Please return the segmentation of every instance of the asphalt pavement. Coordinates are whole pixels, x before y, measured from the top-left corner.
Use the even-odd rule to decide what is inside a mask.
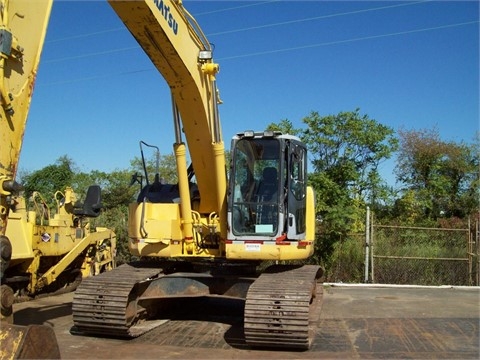
[[[43,324],[51,325],[56,333],[62,359],[253,359],[365,359],[479,359],[480,287],[423,287],[368,285],[324,284],[323,301],[312,346],[309,351],[276,351],[250,349],[245,343],[243,335],[243,310],[241,302],[229,302],[223,299],[190,299],[180,303],[176,312],[169,315],[164,324],[137,338],[129,340],[72,335],[72,305],[73,293],[43,298],[14,305],[14,323],[20,325]]]

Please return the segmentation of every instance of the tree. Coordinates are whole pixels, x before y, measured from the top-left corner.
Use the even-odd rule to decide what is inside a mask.
[[[336,115],[320,116],[317,112],[313,112],[303,120],[308,127],[303,134],[303,139],[308,145],[312,163],[316,172],[324,172],[341,189],[345,190],[350,197],[357,196],[365,200],[370,196],[370,200],[376,187],[381,186],[381,179],[378,172],[378,167],[382,161],[388,159],[397,148],[398,144],[394,134],[394,130],[371,119],[366,115],[360,115],[359,108],[352,112],[341,112]]]
[[[268,125],[267,130],[280,131],[284,134],[288,134],[296,136],[301,136],[301,134],[302,130],[294,128],[294,127],[291,121],[287,119],[282,119],[278,124],[276,123],[272,123]]]
[[[26,198],[30,197],[34,191],[40,192],[44,196],[45,200],[52,199],[56,191],[60,191],[64,190],[66,186],[71,186],[75,171],[75,165],[72,159],[65,155],[56,160],[55,164],[47,166],[39,170],[33,172],[29,174],[23,175],[22,180]]]
[[[145,164],[149,178],[149,181],[152,182],[154,178],[155,174],[159,173],[159,177],[167,183],[174,183],[178,182],[176,166],[176,162],[174,154],[168,154],[159,156],[158,169],[157,168],[157,160],[155,155],[145,159]],[[142,161],[140,158],[136,157],[131,161],[132,174],[136,172],[138,175],[145,176]]]
[[[434,220],[440,217],[449,217],[454,216],[462,218],[474,212],[478,206],[479,185],[478,172],[479,166],[478,139],[476,144],[467,144],[463,142],[442,141],[437,130],[422,129],[422,130],[399,130],[400,148],[395,171],[399,182],[403,183],[405,193],[413,192],[425,218]]]
[[[361,115],[358,108],[352,112],[341,112],[335,115],[320,116],[317,112],[313,112],[302,120],[308,126],[302,133],[302,140],[307,144],[314,171],[310,178],[317,195],[317,210],[323,220],[317,243],[317,251],[326,255],[327,259],[334,249],[334,244],[344,238],[350,232],[362,230],[365,217],[366,205],[375,206],[378,197],[386,187],[378,172],[378,167],[382,161],[389,158],[397,148],[397,140],[394,135],[393,129],[381,124],[365,115]]]
[[[386,193],[386,186],[379,174],[378,168],[382,161],[386,160],[396,151],[398,144],[393,129],[381,124],[365,115],[361,115],[359,109],[352,112],[341,112],[336,115],[320,116],[318,112],[313,112],[302,120],[306,125],[306,129],[295,129],[289,120],[283,120],[277,124],[270,124],[269,129],[281,131],[299,136],[309,149],[309,159],[314,170],[309,176],[309,183],[315,188],[317,203],[317,212],[321,221],[318,252],[322,254],[329,254],[333,248],[333,244],[350,231],[358,230],[364,222],[366,204],[375,202],[379,195]]]

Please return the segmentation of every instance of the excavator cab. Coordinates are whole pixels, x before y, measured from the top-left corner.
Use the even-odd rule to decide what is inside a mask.
[[[284,135],[279,132],[268,131],[257,133],[249,131],[235,135],[232,141],[232,156],[228,205],[229,233],[229,240],[249,239],[274,240],[280,238],[291,240],[298,240],[305,239],[306,221],[306,149],[299,139],[290,135]]]

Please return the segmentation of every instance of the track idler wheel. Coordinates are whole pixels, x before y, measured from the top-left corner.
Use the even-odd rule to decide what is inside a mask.
[[[0,287],[0,320],[8,322],[12,322],[13,309],[14,297],[14,293],[12,289],[8,286],[3,283]]]
[[[5,235],[0,235],[0,279],[3,279],[5,272],[9,265],[10,260],[12,255],[12,247],[8,237],[4,236]]]

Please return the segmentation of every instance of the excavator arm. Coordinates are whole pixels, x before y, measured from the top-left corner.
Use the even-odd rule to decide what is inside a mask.
[[[1,235],[4,235],[8,213],[10,195],[19,190],[15,180],[22,142],[33,92],[34,86],[52,4],[52,0],[1,0],[0,5],[0,142],[0,225]]]
[[[12,244],[5,234],[12,197],[21,189],[15,180],[21,148],[36,77],[52,5],[52,0],[0,0],[0,7],[0,194],[0,279],[4,277],[4,272],[7,268],[12,254]],[[61,358],[54,331],[50,326],[44,325],[19,326],[6,323],[11,320],[12,314],[13,293],[9,286],[1,283],[0,309],[2,322],[0,333],[0,359],[43,358]]]
[[[220,67],[212,61],[212,47],[194,19],[182,5],[181,0],[145,0],[141,1],[109,0],[111,6],[163,76],[170,87],[174,103],[174,115],[178,109],[182,124],[176,123],[176,145],[181,143],[180,127],[185,135],[201,198],[199,213],[210,213],[214,212],[226,214],[225,207],[226,181],[224,148],[218,116],[217,105],[219,101],[215,81],[215,76]],[[183,174],[179,173],[180,181]]]
[[[36,1],[20,0],[0,0],[0,7],[0,278],[3,278],[4,272],[8,266],[12,252],[12,246],[10,241],[5,235],[11,196],[21,189],[15,180],[26,123],[42,49],[53,0],[40,0]]]

